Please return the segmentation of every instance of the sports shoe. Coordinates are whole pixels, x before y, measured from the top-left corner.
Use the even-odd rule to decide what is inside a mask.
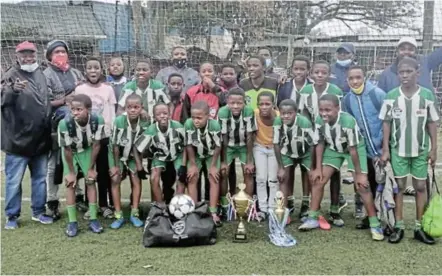
[[[89,227],[89,229],[93,232],[98,234],[102,232],[103,232],[103,228],[100,224],[98,220],[90,220]]]
[[[78,223],[76,222],[72,222],[68,223],[68,224],[65,232],[68,237],[75,237],[77,235],[78,231]]]
[[[122,226],[125,222],[125,220],[122,216],[121,218],[114,220],[114,221],[110,226],[110,228],[114,229],[118,229],[122,227]]]
[[[319,223],[319,227],[323,230],[329,230],[331,229],[331,225],[329,223],[323,216],[319,216],[318,219]]]
[[[134,226],[138,228],[138,227],[142,227],[143,226],[143,222],[136,216],[132,216],[131,214],[130,219],[130,221],[133,225]]]
[[[83,217],[84,220],[89,220],[90,218],[90,211],[89,210],[87,211],[86,212]]]
[[[348,204],[343,194],[344,193],[340,193],[339,198],[339,207],[338,212],[340,213],[344,208],[348,206]]]
[[[257,213],[257,221],[260,222],[267,220],[268,214],[265,212],[261,212],[263,211]]]
[[[32,216],[31,220],[32,219],[34,221],[39,222],[43,224],[52,224],[53,222],[53,218],[48,216],[44,214],[41,214],[37,216]]]
[[[101,207],[99,212],[101,213],[104,218],[110,219],[114,218],[114,213],[111,208],[105,207]]]
[[[299,226],[298,230],[303,231],[307,231],[312,230],[318,228],[319,228],[319,221],[317,219],[309,218],[304,222],[304,223]]]
[[[46,214],[50,217],[52,217],[55,222],[61,218],[61,215],[59,211],[59,202],[58,200],[54,200],[52,201],[48,201],[47,204],[47,210]]]
[[[328,221],[335,226],[339,227],[343,227],[344,226],[344,222],[342,218],[339,213],[329,213],[329,216]]]
[[[383,231],[381,227],[371,227],[370,230],[372,237],[373,240],[377,241],[381,241],[385,238],[384,237]]]
[[[415,190],[413,186],[409,186],[405,188],[404,193],[405,195],[414,196],[416,194]]]
[[[365,217],[365,213],[363,203],[361,198],[359,194],[355,194],[355,210],[354,217],[357,219],[361,219]]]
[[[76,207],[78,211],[83,212],[87,212],[88,210],[88,206],[85,201],[84,199],[84,195],[77,195],[76,198]]]
[[[5,229],[11,230],[16,229],[19,227],[18,224],[18,219],[14,217],[13,217],[6,219]]]
[[[309,207],[310,206],[306,204],[302,204],[300,210],[299,217],[300,219],[304,217],[308,216]]]

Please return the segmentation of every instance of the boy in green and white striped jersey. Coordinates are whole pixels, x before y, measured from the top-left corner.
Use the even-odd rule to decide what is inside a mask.
[[[197,186],[200,170],[204,161],[209,172],[210,194],[209,209],[212,215],[214,221],[217,226],[221,226],[221,221],[217,214],[217,207],[219,192],[219,175],[220,163],[221,141],[221,128],[217,120],[209,119],[209,107],[206,101],[198,101],[193,104],[191,108],[191,117],[185,122],[186,142],[186,148],[188,160],[188,193],[196,203],[198,196]]]
[[[383,240],[384,236],[378,219],[377,218],[372,196],[369,187],[367,176],[368,171],[365,144],[363,139],[360,135],[356,121],[350,114],[340,111],[339,100],[336,95],[329,94],[322,96],[319,100],[319,109],[320,117],[317,117],[316,124],[316,137],[318,144],[316,147],[316,169],[310,172],[310,177],[312,184],[312,197],[308,219],[298,228],[301,230],[310,230],[319,227],[318,216],[319,218],[319,210],[324,191],[324,187],[334,173],[340,170],[345,160],[348,162],[348,171],[355,173],[355,183],[362,198],[368,213],[372,237],[375,240]],[[330,212],[330,220],[334,221],[338,219],[342,220],[339,215],[337,206],[332,206]]]
[[[142,159],[134,146],[135,142],[143,133],[149,124],[145,120],[141,119],[141,113],[143,108],[141,95],[131,94],[126,98],[125,109],[125,114],[119,116],[114,120],[113,125],[112,134],[109,145],[108,157],[109,163],[109,172],[112,184],[112,194],[115,210],[115,221],[109,226],[114,229],[119,229],[125,222],[121,208],[121,195],[120,188],[121,182],[128,174],[130,178],[132,191],[132,206],[130,218],[131,223],[136,227],[140,227],[144,224],[139,218],[139,205],[141,194],[141,179],[146,179],[146,173],[142,165]]]
[[[234,88],[229,91],[227,98],[227,106],[222,107],[217,114],[221,125],[222,141],[222,154],[221,177],[222,181],[221,188],[221,205],[225,211],[229,204],[226,196],[228,188],[227,182],[230,165],[235,158],[239,158],[242,165],[244,181],[246,185],[245,192],[251,196],[253,195],[253,173],[254,169],[253,156],[254,133],[256,129],[253,109],[249,106],[245,106],[245,92],[240,88]]]
[[[416,192],[416,218],[414,238],[429,245],[435,243],[434,239],[422,230],[421,221],[427,201],[426,180],[429,161],[433,168],[437,158],[437,123],[439,117],[435,104],[436,100],[433,92],[417,84],[419,73],[419,65],[415,59],[409,58],[403,58],[398,65],[398,74],[401,86],[392,90],[386,95],[379,117],[383,122],[383,153],[381,160],[386,163],[391,158],[392,169],[399,187],[399,191],[395,198],[396,204],[395,214],[396,218],[395,232],[388,238],[390,243],[399,243],[404,235],[403,208],[403,192],[409,175],[412,175],[412,183]]]
[[[170,111],[168,107],[165,103],[159,103],[153,107],[155,123],[149,126],[144,135],[140,137],[136,143],[138,151],[143,152],[147,151],[150,158],[152,158],[152,168],[150,177],[153,201],[159,202],[163,202],[163,193],[160,184],[161,173],[169,173],[166,169],[169,162],[173,163],[173,167],[177,173],[178,178],[177,187],[177,193],[184,193],[184,184],[186,181],[186,153],[184,149],[185,134],[183,125],[176,121],[170,119]],[[170,185],[175,183],[163,183],[163,185]]]
[[[94,233],[100,233],[103,229],[97,219],[97,190],[95,184],[97,177],[97,173],[95,168],[95,164],[100,148],[100,140],[107,138],[104,129],[104,120],[101,116],[90,113],[92,106],[92,102],[89,96],[83,94],[73,95],[71,103],[71,113],[58,123],[58,142],[62,149],[63,172],[65,183],[67,187],[67,195],[66,200],[69,223],[66,230],[66,235],[70,237],[76,236],[78,231],[78,226],[76,212],[76,206],[75,187],[77,184],[77,175],[81,171],[86,179],[87,195],[89,203],[90,220],[89,227]]]

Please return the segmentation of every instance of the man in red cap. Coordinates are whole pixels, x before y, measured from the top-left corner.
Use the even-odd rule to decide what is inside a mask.
[[[26,168],[29,167],[31,175],[32,220],[45,224],[51,224],[53,219],[45,215],[46,191],[46,180],[48,157],[50,146],[50,117],[51,111],[50,94],[45,77],[36,60],[37,47],[32,43],[25,41],[16,46],[17,63],[7,70],[2,76],[1,97],[1,150],[6,153],[5,162],[5,214],[7,219],[5,229],[15,229],[19,226],[17,221],[20,215],[22,191],[21,184]]]

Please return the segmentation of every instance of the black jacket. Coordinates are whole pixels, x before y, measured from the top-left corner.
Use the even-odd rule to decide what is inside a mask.
[[[44,154],[49,151],[51,143],[51,137],[50,133],[51,129],[50,122],[51,110],[50,95],[45,76],[40,68],[31,73],[20,70],[19,65],[14,65],[2,76],[1,89],[1,150],[7,153],[28,157]],[[28,81],[26,88],[21,92],[13,91],[12,85],[18,77],[21,81]]]

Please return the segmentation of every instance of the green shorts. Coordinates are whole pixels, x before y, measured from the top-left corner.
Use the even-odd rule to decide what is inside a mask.
[[[299,164],[299,165],[303,167],[308,171],[310,171],[311,165],[311,152],[307,152],[303,157],[299,158],[292,158],[288,156],[284,155],[282,155],[282,162],[284,167],[295,166]]]
[[[201,170],[203,162],[207,165],[206,166],[207,170],[209,170],[211,166],[212,162],[212,156],[206,158],[203,158],[195,157],[195,160],[198,170]],[[220,168],[220,159],[219,157],[216,163],[216,166],[219,170]],[[187,168],[191,167],[190,166],[190,162],[188,160],[187,164]]]
[[[428,150],[424,151],[417,157],[399,157],[397,148],[391,148],[391,163],[394,174],[396,178],[402,178],[406,177],[410,175],[414,178],[420,180],[426,180],[428,173]]]
[[[137,171],[136,167],[136,163],[134,159],[129,159],[126,163],[127,167],[122,161],[118,161],[118,165],[122,173],[125,168],[125,167],[132,172],[136,172]],[[110,168],[114,167],[116,162],[115,162],[112,148],[109,145],[108,154],[108,160],[109,168]]]
[[[182,164],[182,154],[179,154],[175,160],[173,161],[162,161],[157,159],[153,159],[152,162],[151,168],[161,168],[165,169],[168,162],[173,162],[175,170],[178,171]]]
[[[334,168],[339,171],[343,164],[346,159],[348,166],[348,171],[353,172],[355,171],[353,163],[351,157],[349,153],[340,153],[330,149],[326,147],[323,154],[323,163],[322,161],[323,166],[329,166]],[[365,143],[360,143],[358,147],[357,146],[357,151],[360,163],[361,172],[366,174],[368,173],[367,160],[367,156],[365,147]]]
[[[78,174],[78,170],[80,169],[83,173],[85,175],[87,174],[89,169],[91,165],[91,161],[92,147],[90,147],[80,152],[73,152],[73,166],[76,174]],[[65,176],[69,174],[70,173],[68,164],[67,163],[65,157],[64,148],[61,149],[62,153],[63,171],[63,176]]]
[[[231,164],[231,163],[235,158],[239,158],[241,164],[246,164],[247,160],[247,147],[245,146],[236,146],[230,147],[231,146],[227,147],[227,158],[226,162],[227,164]]]

